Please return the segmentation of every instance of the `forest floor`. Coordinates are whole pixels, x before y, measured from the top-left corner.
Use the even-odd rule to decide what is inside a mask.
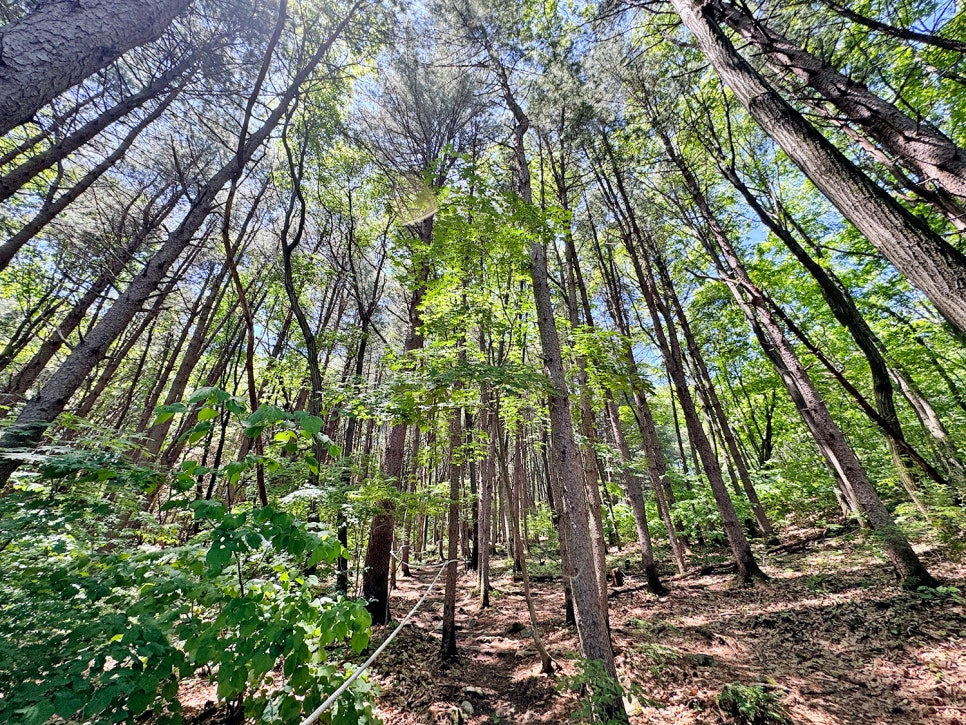
[[[820,531],[790,531],[784,542],[809,542],[788,552],[769,555],[759,549],[760,562],[772,581],[750,587],[736,586],[729,574],[667,577],[670,593],[659,598],[645,592],[633,562],[623,587],[610,589],[610,615],[618,666],[625,683],[637,686],[630,707],[632,723],[718,723],[735,721],[717,706],[717,696],[728,683],[755,684],[775,696],[789,722],[822,724],[911,723],[966,724],[966,566],[929,551],[920,552],[932,572],[961,593],[932,598],[899,590],[887,564],[855,534],[811,541]],[[457,608],[459,660],[449,664],[440,663],[439,650],[443,587],[441,579],[425,604],[374,666],[373,678],[382,688],[377,710],[387,724],[446,723],[566,723],[581,709],[579,695],[559,688],[560,678],[575,671],[576,632],[565,624],[560,581],[533,583],[539,625],[549,651],[563,670],[553,677],[540,676],[521,585],[507,573],[493,580],[492,608],[478,611],[475,572],[461,572]],[[393,596],[393,613],[400,618],[413,606],[439,569],[429,565],[400,580]],[[622,567],[635,553],[627,548],[614,556]],[[389,632],[375,631],[374,644]]]
[[[770,553],[760,544],[756,552],[770,582],[737,587],[731,574],[701,574],[697,568],[680,577],[665,576],[669,594],[657,598],[645,591],[633,548],[611,553],[612,563],[628,574],[622,587],[610,589],[610,620],[622,683],[634,689],[628,707],[633,725],[739,722],[718,707],[717,697],[728,683],[755,685],[772,696],[786,722],[828,725],[909,724],[966,725],[966,563],[951,561],[935,550],[919,551],[928,567],[951,590],[933,597],[901,591],[883,557],[875,555],[862,535],[854,533],[824,539],[820,530],[786,531],[784,553]],[[561,686],[562,680],[576,672],[577,632],[565,624],[561,581],[545,575],[533,584],[535,607],[545,643],[560,668],[553,677],[541,675],[521,583],[512,578],[508,562],[495,562],[490,609],[479,611],[475,572],[460,571],[457,607],[459,659],[443,664],[439,656],[443,587],[442,576],[423,605],[373,666],[371,678],[381,689],[375,708],[387,725],[517,723],[568,723],[579,715],[584,697]],[[413,607],[440,570],[438,563],[413,568],[413,577],[398,579],[391,610],[398,621]],[[215,696],[212,688],[199,682],[180,693],[193,723],[227,722],[202,704]],[[380,644],[392,628],[376,627],[370,647]],[[757,720],[754,725],[781,720]]]

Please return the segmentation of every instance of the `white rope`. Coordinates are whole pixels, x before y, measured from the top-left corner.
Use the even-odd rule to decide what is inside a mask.
[[[447,566],[459,562],[459,559],[452,559],[442,563],[439,571],[420,599],[394,630],[362,665],[354,671],[340,687],[312,713],[302,721],[300,725],[313,725],[324,711],[331,707],[334,703],[348,688],[379,656],[396,636],[424,602]]]

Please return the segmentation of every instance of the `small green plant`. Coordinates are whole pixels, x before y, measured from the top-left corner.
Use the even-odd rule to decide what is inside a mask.
[[[724,686],[716,699],[718,707],[724,714],[733,718],[733,722],[743,725],[790,725],[791,721],[785,712],[777,695],[760,685],[746,685],[739,683],[729,683]]]
[[[661,674],[671,665],[679,661],[681,657],[681,653],[674,648],[658,644],[641,644],[634,647],[634,652],[639,654],[642,658],[650,664],[650,671],[653,677],[660,678]]]
[[[190,398],[201,422],[185,435],[195,441],[222,409],[242,419],[251,436],[270,426],[285,455],[251,455],[213,470],[190,460],[169,473],[130,465],[115,451],[72,449],[38,457],[33,471],[0,500],[0,641],[12,643],[0,661],[0,721],[41,725],[56,717],[66,722],[135,723],[149,717],[159,725],[180,723],[179,682],[188,676],[210,676],[222,703],[242,704],[246,715],[263,723],[294,723],[324,700],[352,671],[345,663],[368,646],[371,620],[364,603],[325,589],[337,558],[349,555],[334,535],[279,508],[246,504],[233,506],[200,497],[199,481],[207,475],[236,485],[259,464],[273,471],[291,465],[318,466],[316,459],[300,453],[316,438],[338,452],[322,434],[322,419],[263,407],[246,417],[240,403],[222,391],[206,388]],[[372,686],[360,677],[325,716],[331,724],[373,723]],[[169,483],[170,500],[160,508],[173,514],[174,524],[161,524],[141,511],[142,497]],[[188,407],[179,405],[161,411],[160,419]]]
[[[925,601],[940,601],[947,600],[959,604],[966,602],[959,588],[952,586],[941,585],[936,587],[917,587],[916,594]]]
[[[571,691],[580,694],[579,706],[573,716],[573,721],[585,723],[598,723],[602,725],[619,725],[626,722],[626,718],[622,718],[624,690],[618,680],[607,673],[602,662],[580,658],[577,662],[577,670],[574,675],[562,677],[558,689]]]
[[[805,584],[808,589],[813,592],[824,592],[828,591],[828,584],[829,584],[827,575],[819,573],[821,574],[810,575],[806,577]]]

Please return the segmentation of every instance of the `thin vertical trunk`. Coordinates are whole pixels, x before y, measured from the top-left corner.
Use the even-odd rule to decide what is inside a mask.
[[[711,240],[702,235],[702,240],[767,355],[774,365],[829,466],[843,485],[847,496],[851,495],[870,526],[882,542],[898,575],[906,587],[933,586],[937,583],[925,568],[878,495],[842,431],[837,425],[775,317],[767,299],[750,278],[729,239],[714,215],[694,176],[665,136],[664,144],[683,175],[686,188],[712,235]]]
[[[366,552],[363,576],[362,595],[367,601],[367,608],[375,624],[384,624],[389,621],[389,582],[391,550],[395,519],[394,515],[395,505],[390,499],[377,502],[377,511],[371,523]],[[403,355],[419,349],[423,346],[421,309],[428,273],[426,262],[420,262],[409,307],[406,337],[403,348]],[[386,441],[382,463],[382,475],[397,486],[401,484],[403,470],[405,441],[408,425],[404,422],[396,422],[390,426]],[[428,247],[432,243],[433,227],[433,216],[419,222],[418,231],[419,241]]]
[[[615,441],[619,450],[623,464],[621,473],[624,490],[632,510],[641,548],[642,564],[648,591],[659,595],[667,592],[660,579],[656,564],[654,560],[652,544],[647,521],[645,504],[640,483],[630,471],[631,455],[621,424],[617,407],[611,392],[607,390],[607,411],[611,424]]]
[[[723,478],[720,466],[699,418],[683,367],[683,357],[672,316],[657,291],[653,272],[635,246],[635,241],[645,250],[655,248],[638,225],[614,157],[611,157],[612,169],[619,198],[610,188],[611,202],[624,220],[624,228],[621,235],[650,314],[654,334],[679,401],[692,450],[699,457],[721,517],[722,525],[738,569],[738,577],[746,583],[755,578],[766,578],[754,557]],[[667,326],[666,334],[662,317]]]
[[[545,242],[535,235],[529,246],[530,269],[539,335],[544,365],[552,384],[549,403],[552,449],[561,483],[561,524],[565,529],[571,570],[562,573],[571,580],[578,634],[583,654],[587,659],[599,661],[607,675],[616,679],[616,669],[606,610],[602,605],[596,580],[587,575],[595,571],[588,520],[589,512],[579,462],[579,454],[572,425],[570,394],[562,358],[561,346],[556,327],[550,288]],[[513,132],[513,158],[515,179],[518,195],[526,205],[533,203],[529,168],[524,140],[531,123],[525,112],[517,102],[505,67],[487,44],[487,50],[505,100],[515,120]],[[621,723],[627,723],[627,715],[619,694],[600,703],[600,716]]]
[[[451,660],[457,656],[455,613],[456,607],[456,591],[458,574],[459,538],[459,501],[463,469],[461,448],[464,442],[463,419],[463,410],[457,407],[450,415],[449,436],[450,460],[448,468],[449,488],[449,495],[447,535],[447,558],[442,627],[442,636],[440,653],[443,660]]]
[[[915,481],[910,470],[913,460],[925,461],[917,452],[911,458],[908,449],[910,445],[905,438],[894,402],[894,388],[883,352],[884,346],[859,311],[850,292],[835,275],[814,259],[802,246],[791,232],[766,210],[739,176],[734,168],[722,163],[718,167],[763,222],[786,246],[816,281],[826,302],[838,322],[844,326],[866,358],[871,374],[876,409],[884,424],[883,429],[891,456],[903,483],[913,496],[915,489]],[[924,469],[931,475],[927,464]],[[939,484],[947,483],[940,478]]]

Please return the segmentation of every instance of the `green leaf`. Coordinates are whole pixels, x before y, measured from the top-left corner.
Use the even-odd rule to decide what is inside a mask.
[[[213,419],[217,417],[219,413],[215,408],[205,407],[200,410],[197,417],[199,421],[205,421]]]
[[[170,411],[166,411],[157,415],[153,421],[153,425],[159,425],[166,422],[174,417],[175,413]]]
[[[320,469],[320,465],[318,461],[315,456],[311,455],[305,455],[304,460],[311,472],[315,474],[319,474]]]
[[[129,695],[127,702],[127,707],[131,714],[138,715],[145,711],[154,701],[157,694],[153,691],[137,690]]]
[[[325,422],[321,417],[310,415],[298,415],[299,427],[310,436],[321,433],[325,426]]]
[[[353,632],[350,642],[351,648],[358,654],[364,650],[368,644],[370,637],[370,631],[367,629],[362,629]]]

